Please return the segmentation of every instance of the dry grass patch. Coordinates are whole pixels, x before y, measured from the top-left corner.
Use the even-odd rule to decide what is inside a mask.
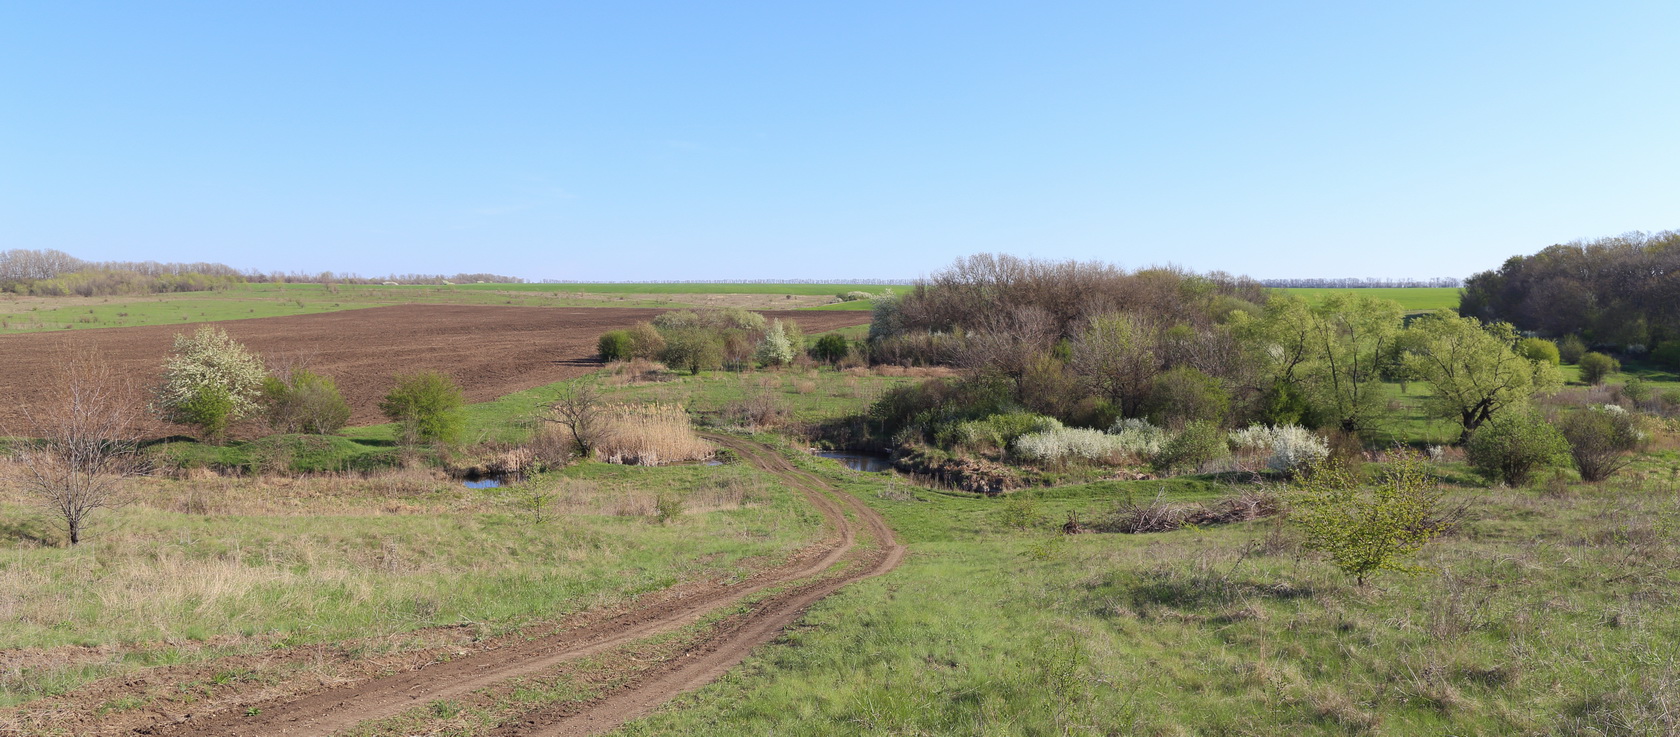
[[[680,405],[656,403],[640,405],[623,405],[610,410],[603,438],[596,449],[597,456],[610,463],[630,465],[652,465],[701,460],[711,456],[714,449],[694,432],[687,414]]]

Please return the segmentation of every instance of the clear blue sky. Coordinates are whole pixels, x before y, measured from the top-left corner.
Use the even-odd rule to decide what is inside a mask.
[[[390,272],[492,271],[537,279],[837,278],[918,276],[979,250],[1279,276],[1463,276],[1558,241],[1680,226],[1680,3],[888,2],[83,2],[35,0],[0,3],[0,248],[57,248],[88,259],[212,260],[267,270]]]

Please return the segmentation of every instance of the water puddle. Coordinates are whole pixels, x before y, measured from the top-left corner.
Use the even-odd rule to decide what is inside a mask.
[[[872,473],[885,472],[891,470],[893,466],[887,455],[882,454],[853,451],[816,451],[815,454],[821,457],[837,460],[843,465],[851,470]]]
[[[500,488],[522,481],[518,477],[499,475],[488,475],[484,476],[470,476],[462,479],[461,483],[465,488],[482,489]]]

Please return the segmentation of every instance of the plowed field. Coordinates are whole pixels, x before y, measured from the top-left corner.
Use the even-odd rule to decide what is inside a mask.
[[[508,307],[441,305],[404,305],[320,314],[218,322],[235,339],[262,355],[271,366],[302,365],[333,378],[354,410],[353,425],[382,422],[377,406],[395,374],[424,369],[442,370],[456,378],[471,402],[487,401],[506,394],[575,377],[599,367],[595,358],[596,340],[603,331],[627,327],[663,312],[649,309]],[[175,334],[196,330],[197,324],[164,325],[0,336],[0,395],[10,400],[0,404],[0,427],[16,427],[24,410],[50,393],[54,364],[69,352],[93,346],[122,374],[143,385],[156,383]],[[766,318],[795,319],[808,334],[867,323],[869,312],[823,311],[766,311]]]

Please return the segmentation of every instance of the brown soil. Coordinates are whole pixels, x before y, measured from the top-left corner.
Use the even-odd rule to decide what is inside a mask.
[[[510,393],[579,376],[601,366],[595,357],[596,341],[601,332],[627,327],[657,315],[663,310],[616,308],[572,308],[434,305],[403,305],[307,315],[218,322],[232,337],[263,356],[271,366],[301,365],[334,378],[353,411],[352,424],[382,422],[377,404],[397,373],[428,369],[449,373],[462,385],[470,402],[487,401]],[[156,382],[175,335],[197,329],[197,323],[24,334],[0,335],[0,394],[16,400],[0,408],[0,427],[17,427],[30,402],[49,394],[53,366],[67,353],[93,346],[123,375],[143,384]],[[765,311],[766,318],[795,319],[808,334],[867,323],[871,313],[858,311]]]
[[[800,470],[766,446],[725,435],[709,438],[736,451],[747,463],[776,474],[803,494],[823,514],[831,534],[787,563],[741,582],[692,584],[610,616],[589,617],[568,629],[533,638],[507,637],[489,648],[448,660],[418,659],[393,675],[363,678],[344,685],[290,685],[285,695],[165,707],[122,720],[121,733],[177,736],[328,735],[370,720],[386,718],[439,699],[461,698],[521,678],[567,670],[593,654],[595,664],[605,663],[608,688],[590,700],[543,706],[504,722],[494,735],[581,735],[602,733],[647,713],[677,695],[712,681],[795,622],[810,605],[846,584],[892,570],[905,554],[882,517],[857,499]],[[626,653],[626,647],[651,636],[672,632],[760,592],[768,595],[651,664]],[[115,725],[89,713],[84,719],[68,719],[61,725],[73,734],[114,734]],[[871,544],[857,546],[860,536]]]

